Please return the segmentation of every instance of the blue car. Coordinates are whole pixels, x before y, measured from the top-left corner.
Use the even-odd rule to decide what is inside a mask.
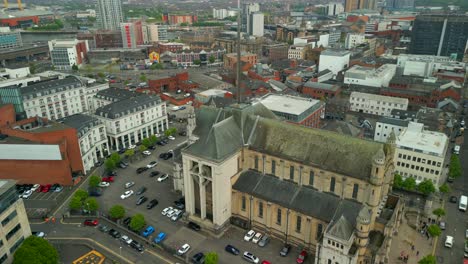
[[[154,240],[154,242],[158,244],[159,243],[163,241],[166,237],[166,233],[162,232],[161,233],[160,232]]]
[[[143,234],[142,232],[143,237],[147,237],[152,234],[155,230],[154,227],[150,226],[148,226],[143,232]]]

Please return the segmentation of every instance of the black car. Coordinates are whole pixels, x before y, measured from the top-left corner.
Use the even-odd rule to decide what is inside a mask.
[[[113,229],[111,229],[110,228],[109,233],[113,238],[120,238],[121,236],[120,232],[117,231]]]
[[[141,167],[139,168],[135,171],[139,174],[149,169],[146,167]]]
[[[186,136],[187,134],[187,132],[186,131],[183,131],[179,132],[179,135],[182,136]]]
[[[117,172],[115,171],[107,171],[106,174],[108,176],[117,176]]]
[[[158,171],[153,171],[150,173],[150,177],[154,177],[159,175],[161,173]]]
[[[153,150],[157,149],[156,148],[156,147],[152,145],[148,147],[148,149]]]
[[[285,244],[281,250],[280,252],[280,256],[284,257],[287,256],[291,248],[291,245],[287,244]]]
[[[95,163],[95,167],[99,167],[103,165],[105,163],[103,161],[99,161]]]
[[[123,222],[124,225],[127,226],[129,225],[131,221],[131,217],[128,217],[124,219]]]
[[[90,187],[89,189],[88,187],[88,192],[89,196],[98,197],[102,195],[102,189],[97,187]]]
[[[146,207],[147,209],[151,209],[158,204],[158,200],[156,199],[151,200],[149,203],[148,203]]]
[[[97,228],[101,231],[104,232],[109,232],[109,230],[110,230],[108,226],[105,225],[101,225]]]
[[[191,221],[186,225],[191,229],[197,231],[199,231],[201,228],[199,225]]]
[[[130,244],[130,246],[140,252],[144,251],[144,249],[143,245],[142,245],[136,241],[134,239]]]
[[[137,190],[136,195],[140,195],[144,193],[147,189],[146,187],[141,187],[141,188]]]
[[[192,257],[192,262],[196,264],[199,264],[204,263],[204,259],[205,257],[203,253],[201,252],[200,252],[196,254]]]
[[[161,146],[167,145],[166,144],[166,142],[165,142],[161,140],[156,143]]]
[[[139,197],[136,203],[136,205],[140,205],[147,201],[148,199],[148,198],[144,196],[140,196],[142,197]]]
[[[226,251],[234,255],[239,255],[240,253],[240,251],[236,248],[233,246],[228,244],[225,248]]]
[[[124,154],[126,150],[124,147],[122,150],[121,148],[118,152],[118,154]]]
[[[185,204],[182,203],[178,201],[174,201],[174,204],[177,209],[184,210],[185,208]]]
[[[455,196],[451,196],[450,198],[450,202],[453,203],[457,203],[457,197]]]

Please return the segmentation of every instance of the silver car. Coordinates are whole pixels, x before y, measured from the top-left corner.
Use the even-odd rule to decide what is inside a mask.
[[[267,235],[264,235],[260,240],[258,243],[258,244],[260,247],[264,247],[269,243],[270,239],[271,238]]]

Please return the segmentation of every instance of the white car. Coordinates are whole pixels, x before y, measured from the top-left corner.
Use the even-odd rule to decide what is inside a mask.
[[[122,241],[128,245],[130,245],[133,240],[133,239],[130,238],[126,235],[122,235],[121,238]]]
[[[254,255],[251,253],[246,251],[245,253],[244,251],[243,258],[246,260],[252,263],[256,263],[255,264],[259,263],[259,258]]]
[[[134,194],[133,190],[128,190],[130,191],[123,192],[125,193],[120,196],[122,198],[120,199],[125,199],[129,197]]]
[[[136,147],[136,145],[129,145],[128,149],[135,149]]]
[[[466,229],[465,234],[465,238],[468,239],[468,229]]]
[[[175,209],[171,207],[171,208],[168,212],[167,210],[166,216],[170,218],[176,209]]]
[[[183,245],[179,248],[177,252],[180,256],[186,253],[190,250],[190,246],[189,244],[185,244]]]
[[[151,152],[147,150],[143,151],[142,153],[147,156],[151,155]]]
[[[252,240],[253,243],[259,243],[257,242],[261,239],[262,235],[259,231],[258,233],[256,233]]]
[[[160,178],[159,176],[157,180],[158,182],[162,182],[165,181],[167,178],[168,180],[169,175],[168,174],[165,174],[161,175]]]
[[[128,182],[126,183],[125,184],[125,188],[129,188],[135,185],[135,183],[133,182]]]
[[[175,137],[171,136],[168,136],[168,139],[173,140],[175,140]]]
[[[150,162],[146,167],[148,168],[152,168],[155,167],[158,163],[155,161]]]
[[[166,208],[162,211],[162,215],[167,215],[168,212],[174,209],[172,207],[168,207]]]
[[[176,221],[179,220],[183,213],[183,212],[182,210],[178,210],[178,212],[173,214],[173,216],[171,218],[172,221]]]
[[[108,182],[100,182],[98,186],[101,187],[106,187],[110,186],[110,183]]]
[[[39,184],[34,184],[32,188],[31,189],[32,192],[36,191],[40,186]]]
[[[173,211],[168,213],[167,215],[170,219],[171,218],[179,213],[181,211],[179,209],[175,209],[174,207]]]
[[[252,230],[250,230],[250,232],[249,230],[245,236],[244,235],[244,240],[248,242],[249,241],[255,236],[256,232]]]
[[[26,190],[21,196],[21,198],[26,199],[27,199],[32,195],[33,191],[31,190]]]

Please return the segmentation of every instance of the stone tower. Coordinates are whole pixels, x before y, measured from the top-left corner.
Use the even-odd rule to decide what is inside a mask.
[[[187,118],[187,129],[186,127],[188,139],[190,145],[196,141],[196,139],[193,134],[193,132],[196,126],[196,122],[194,109],[193,107],[189,107],[189,112]]]
[[[384,183],[385,173],[386,156],[382,146],[373,157],[372,169],[371,173],[368,197],[367,204],[372,212],[371,214],[372,226],[377,215],[378,207],[381,200],[382,192],[382,187]]]
[[[369,235],[371,228],[371,220],[372,214],[371,216],[371,211],[365,204],[362,209],[360,211],[356,219],[356,241],[355,241],[358,246],[358,263],[361,263],[365,258],[366,249],[369,241]]]

